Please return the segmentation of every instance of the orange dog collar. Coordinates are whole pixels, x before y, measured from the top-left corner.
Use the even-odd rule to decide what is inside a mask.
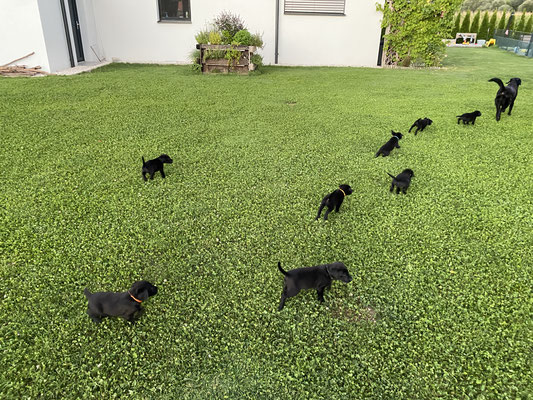
[[[339,190],[343,193],[344,197],[346,196],[345,192],[339,187]]]
[[[128,293],[133,300],[139,303],[142,303],[142,301],[137,299],[138,298],[135,298],[128,290]]]

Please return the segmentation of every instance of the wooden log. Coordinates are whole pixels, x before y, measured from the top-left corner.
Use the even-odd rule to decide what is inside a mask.
[[[24,66],[9,66],[7,67],[0,67],[0,74],[5,75],[3,76],[17,74],[17,76],[23,75],[27,76],[31,76],[40,74],[45,75],[51,75],[51,74],[40,69],[40,65],[34,68],[28,68]]]

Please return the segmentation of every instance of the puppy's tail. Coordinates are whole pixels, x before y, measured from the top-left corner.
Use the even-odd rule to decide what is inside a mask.
[[[143,166],[146,164],[145,161],[144,157],[142,155]]]
[[[88,300],[92,294],[86,287],[84,290],[84,295],[85,295]]]
[[[282,269],[281,264],[278,260],[278,268],[280,272],[284,275],[288,275],[287,272]]]
[[[391,178],[395,179],[396,177],[387,172],[386,172]]]
[[[489,82],[495,82],[499,85],[502,90],[504,89],[504,85],[502,81],[500,80],[502,79],[496,78],[493,78],[489,79]]]

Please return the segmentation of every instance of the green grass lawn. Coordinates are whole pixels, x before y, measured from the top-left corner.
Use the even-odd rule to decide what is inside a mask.
[[[532,158],[533,61],[494,49],[451,48],[443,70],[266,67],[263,74],[251,76],[198,76],[185,66],[111,65],[81,76],[0,79],[0,178],[0,391],[2,398],[255,399],[531,399],[533,327]],[[145,313],[134,326],[121,319],[106,319],[98,326],[87,317],[84,291],[124,291],[137,279],[146,279],[159,286],[159,294],[144,303]],[[276,312],[284,278],[277,269],[278,260],[288,269],[336,261],[345,262],[355,280],[347,285],[335,281],[322,306],[310,290],[288,300],[283,312]],[[513,113],[496,123],[494,99],[498,86],[487,80],[493,77],[523,79]],[[355,190],[327,223],[314,220],[321,198],[342,183],[349,183]],[[175,161],[164,168],[168,178],[142,182],[140,157],[151,158],[167,152]],[[390,194],[388,173],[397,174],[408,167],[416,173],[407,195]],[[374,153],[390,136],[391,128],[407,135],[389,157],[376,159]],[[430,117],[434,124],[417,136],[406,132],[417,117]],[[477,110],[483,113],[474,126],[457,125],[455,115]]]

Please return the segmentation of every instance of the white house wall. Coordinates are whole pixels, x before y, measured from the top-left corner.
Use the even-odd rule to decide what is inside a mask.
[[[262,33],[265,46],[261,51],[265,64],[275,64],[275,34],[276,0],[191,0],[191,22],[158,22],[158,0],[78,0],[78,7],[81,15],[81,8],[89,9],[92,2],[96,32],[92,36],[99,39],[100,51],[109,60],[128,62],[157,63],[188,63],[190,54],[195,48],[195,34],[206,27],[221,11],[229,11],[242,17],[250,31]],[[323,65],[376,66],[377,62],[380,36],[380,14],[376,11],[375,0],[346,0],[346,16],[296,15],[287,15],[283,13],[284,0],[280,0],[279,65]],[[85,41],[91,29],[81,39]],[[84,41],[85,54],[89,53]],[[82,26],[82,36],[87,28]],[[91,39],[95,44],[97,39]]]
[[[191,22],[158,22],[158,0],[92,0],[98,34],[108,60],[132,62],[188,63],[190,54],[195,48],[195,34],[206,27],[220,12],[226,10],[240,15],[251,32],[263,33],[263,38],[266,44],[265,51],[272,54],[268,62],[273,62],[274,44],[275,8],[275,2],[271,0],[227,0],[223,2],[215,0],[191,0]]]
[[[289,65],[377,66],[381,27],[381,13],[376,12],[376,0],[346,0],[345,9],[345,16],[315,15],[297,15],[283,14],[283,0],[280,0],[279,57],[279,63]]]
[[[16,63],[33,67],[39,65],[45,70],[49,72],[49,65],[38,5],[37,0],[0,0],[0,66],[32,52],[36,53],[35,54]]]

